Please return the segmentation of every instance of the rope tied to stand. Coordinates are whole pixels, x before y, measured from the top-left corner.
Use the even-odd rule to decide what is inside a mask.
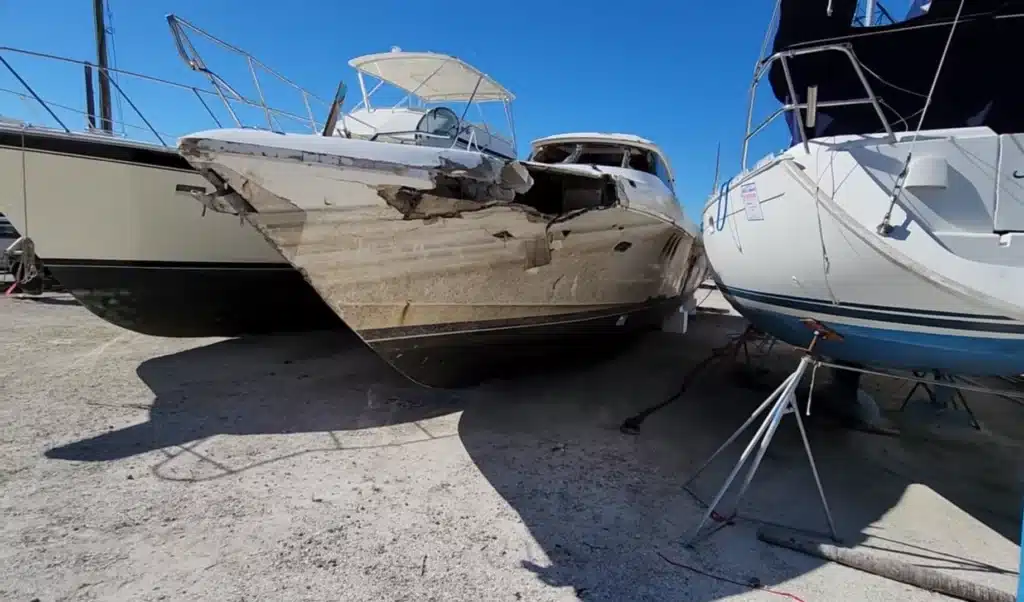
[[[27,144],[24,124],[20,131],[21,147],[22,207],[23,231],[19,233],[21,237],[3,251],[6,260],[8,263],[15,252],[21,252],[16,269],[11,272],[14,277],[14,282],[5,290],[5,296],[10,296],[21,286],[30,282],[40,276],[34,248],[34,243],[29,236],[27,161]]]

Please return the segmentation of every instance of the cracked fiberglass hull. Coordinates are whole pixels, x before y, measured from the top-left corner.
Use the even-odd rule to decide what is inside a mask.
[[[659,325],[700,284],[704,250],[691,233],[665,218],[617,205],[551,215],[511,201],[513,193],[495,183],[517,175],[502,169],[509,164],[463,151],[409,146],[404,156],[377,164],[366,156],[398,146],[384,143],[336,139],[311,142],[344,147],[362,158],[353,161],[333,155],[204,138],[199,134],[181,140],[181,154],[225,192],[220,198],[203,200],[217,210],[241,212],[305,277],[330,307],[376,352],[411,380],[427,386],[454,387],[548,366],[559,360],[590,359],[619,352],[637,335]],[[456,199],[437,195],[442,172],[473,178]]]

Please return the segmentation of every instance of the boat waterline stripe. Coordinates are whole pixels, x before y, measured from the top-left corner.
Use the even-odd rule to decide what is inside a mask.
[[[354,329],[367,343],[371,344],[396,340],[455,335],[463,335],[491,331],[535,328],[585,322],[616,317],[624,317],[641,312],[677,305],[681,302],[677,296],[672,298],[653,298],[641,303],[615,305],[608,308],[504,319],[459,322],[365,329]]]
[[[57,154],[85,159],[132,164],[144,167],[191,172],[196,172],[173,148],[135,144],[128,141],[119,145],[117,138],[108,141],[95,136],[56,133],[44,133],[28,130],[0,129],[0,147],[10,150],[39,152]]]
[[[910,325],[970,332],[980,332],[1024,334],[1024,324],[1013,322],[988,322],[942,317],[900,313],[913,310],[899,310],[892,308],[885,308],[881,311],[851,307],[851,304],[833,304],[817,300],[796,298],[778,295],[769,295],[741,289],[721,288],[724,295],[782,308],[842,317],[900,325]],[[989,316],[962,314],[953,314],[982,319],[994,319]],[[1006,320],[1000,317],[995,319]]]
[[[734,287],[729,287],[719,284],[719,289],[738,297],[754,295],[763,298],[773,299],[781,303],[788,301],[816,304],[828,309],[835,313],[836,308],[856,309],[901,314],[899,315],[914,314],[944,318],[961,318],[973,320],[1013,321],[1013,319],[1005,316],[979,314],[893,307],[876,305],[847,302],[834,303],[829,301],[818,300],[802,297],[785,295],[774,293],[767,293]]]

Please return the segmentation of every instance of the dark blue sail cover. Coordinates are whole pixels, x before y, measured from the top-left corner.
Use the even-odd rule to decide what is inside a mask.
[[[865,27],[852,25],[858,0],[831,0],[832,14],[827,13],[828,0],[782,0],[779,21],[773,51],[832,43],[848,44],[864,67],[875,94],[882,99],[883,110],[894,130],[915,131],[961,0],[917,1],[911,9],[913,15],[900,23]],[[1015,74],[1024,39],[1024,0],[966,0],[922,129],[933,129],[985,125],[1000,133],[1024,132],[1024,111],[1020,111]],[[802,103],[808,86],[818,85],[818,101],[864,98],[864,89],[845,56],[835,51],[795,57],[789,60],[795,89]],[[816,128],[807,130],[808,137],[873,133],[884,130],[871,105],[819,108]],[[789,94],[781,63],[775,62],[769,76],[775,97],[784,104]],[[799,139],[799,126],[789,113],[786,118],[796,143]]]
[[[913,0],[905,19],[910,19],[924,15],[927,11],[932,0]]]

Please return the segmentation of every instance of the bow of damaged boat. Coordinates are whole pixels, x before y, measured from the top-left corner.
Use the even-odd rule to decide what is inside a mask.
[[[412,380],[427,386],[447,387],[468,385],[490,377],[543,367],[558,359],[578,359],[621,350],[633,335],[660,324],[700,284],[705,264],[695,228],[685,222],[670,189],[652,173],[601,164],[575,164],[501,160],[482,152],[334,137],[286,135],[250,130],[215,130],[191,135],[179,140],[179,153],[216,186],[216,193],[199,198],[209,209],[243,215],[298,269],[336,313],[377,353]],[[635,143],[602,141],[591,151],[636,153]],[[557,140],[558,145],[592,143]]]

